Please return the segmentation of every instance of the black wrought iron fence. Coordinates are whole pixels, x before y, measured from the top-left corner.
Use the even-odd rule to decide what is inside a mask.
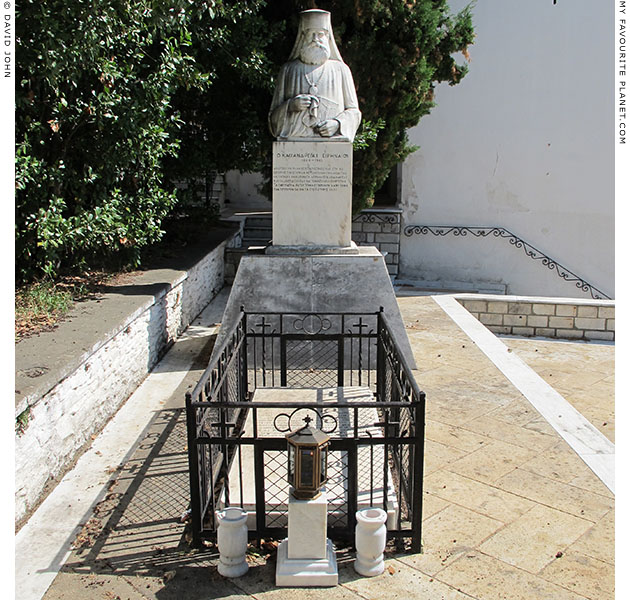
[[[216,511],[226,505],[238,505],[250,511],[250,537],[286,537],[288,489],[286,478],[286,433],[302,425],[299,421],[307,412],[331,438],[327,493],[329,510],[328,529],[330,539],[353,539],[357,508],[380,505],[388,514],[388,537],[409,538],[414,552],[421,548],[422,484],[425,396],[418,387],[382,312],[368,314],[242,313],[215,361],[207,368],[195,389],[186,396],[193,538],[196,544],[216,539]],[[288,400],[272,388],[297,390]]]
[[[252,388],[284,386],[301,388],[358,385],[373,386],[375,381],[378,313],[368,314],[333,313],[270,313],[258,314],[244,313],[244,326],[248,340],[248,364],[250,368],[249,381]]]

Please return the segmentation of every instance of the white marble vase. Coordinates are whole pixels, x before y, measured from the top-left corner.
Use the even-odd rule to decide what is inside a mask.
[[[384,570],[384,558],[383,553],[385,548],[387,529],[385,523],[388,516],[384,510],[377,508],[360,509],[356,514],[357,523],[355,533],[356,557],[354,564],[355,571],[361,575],[369,577],[381,574]]]
[[[249,569],[246,559],[248,536],[247,521],[248,513],[239,507],[229,507],[216,513],[219,524],[217,535],[217,543],[220,554],[218,568],[218,572],[225,577],[239,577],[245,574]]]

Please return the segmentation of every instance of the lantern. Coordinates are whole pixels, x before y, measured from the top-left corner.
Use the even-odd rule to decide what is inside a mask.
[[[288,481],[293,487],[293,496],[299,500],[307,500],[319,497],[321,493],[321,489],[327,480],[327,456],[330,437],[318,429],[310,426],[311,418],[307,416],[303,419],[307,425],[286,435],[288,446],[288,460],[287,477]]]

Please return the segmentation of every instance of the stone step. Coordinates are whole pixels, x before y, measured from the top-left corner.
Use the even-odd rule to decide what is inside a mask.
[[[242,243],[242,248],[251,252],[255,252],[260,248],[266,248],[269,244],[271,242],[271,238],[258,238],[256,239],[244,239]]]
[[[421,295],[444,294],[467,293],[494,294],[504,295],[508,292],[505,284],[484,282],[474,283],[454,281],[443,281],[411,280],[398,278],[395,288],[395,292],[397,296],[411,295]]]
[[[244,223],[243,230],[242,247],[260,246],[259,245],[265,246],[272,240],[272,220],[271,213],[267,215],[263,215],[247,216]]]
[[[272,222],[272,218],[271,214],[267,215],[259,215],[251,216],[253,215],[248,215],[245,220],[245,227],[251,226],[254,227],[271,227]]]
[[[247,254],[264,253],[266,246],[270,240],[243,240],[241,247],[235,248],[226,248],[224,260],[224,276],[226,285],[232,285],[235,275],[242,257]]]
[[[272,236],[272,232],[271,228],[245,228],[243,232],[243,240],[263,240],[267,241],[271,240]]]

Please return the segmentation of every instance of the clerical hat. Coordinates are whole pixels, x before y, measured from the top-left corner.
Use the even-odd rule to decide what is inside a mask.
[[[324,29],[331,32],[331,13],[327,11],[318,9],[311,9],[300,12],[301,21],[300,25],[305,29]]]
[[[343,62],[335,41],[332,30],[331,19],[331,13],[327,11],[318,9],[310,9],[301,12],[297,38],[290,56],[290,61],[299,57],[306,30],[312,29],[321,29],[329,31],[330,59]]]

